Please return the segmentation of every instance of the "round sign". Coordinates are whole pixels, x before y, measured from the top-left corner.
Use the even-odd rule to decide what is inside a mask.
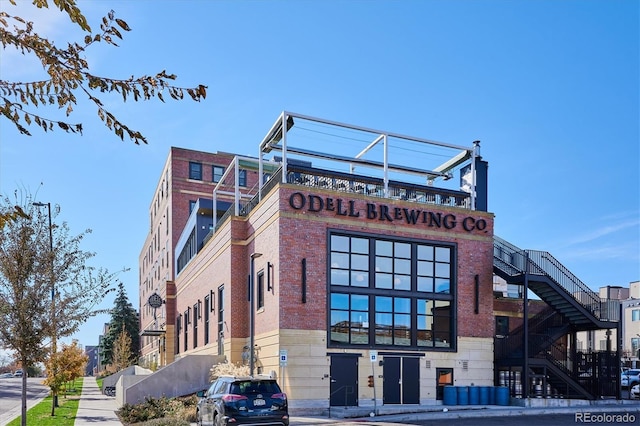
[[[153,308],[159,308],[163,303],[161,296],[156,293],[154,293],[149,297],[148,302],[149,306]]]

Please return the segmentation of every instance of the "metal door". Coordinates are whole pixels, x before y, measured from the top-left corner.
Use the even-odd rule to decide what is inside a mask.
[[[420,392],[419,358],[413,357],[385,357],[383,364],[383,404],[419,404]]]
[[[332,355],[330,369],[330,406],[358,406],[357,392],[358,380],[358,357],[352,356]]]

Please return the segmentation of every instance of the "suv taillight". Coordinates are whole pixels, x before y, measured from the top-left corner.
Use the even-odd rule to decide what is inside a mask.
[[[246,396],[234,394],[229,394],[222,396],[222,400],[226,403],[231,403],[249,399]]]
[[[275,393],[271,395],[272,400],[273,399],[279,399],[286,400],[287,398],[286,394],[284,393]]]

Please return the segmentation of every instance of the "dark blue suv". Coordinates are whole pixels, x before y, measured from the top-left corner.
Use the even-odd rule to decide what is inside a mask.
[[[198,404],[197,413],[197,424],[204,426],[257,425],[289,426],[289,421],[287,397],[282,391],[275,379],[260,376],[252,377],[221,376],[216,379],[202,396]]]

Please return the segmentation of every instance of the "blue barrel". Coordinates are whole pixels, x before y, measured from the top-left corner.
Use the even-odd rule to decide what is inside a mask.
[[[468,405],[469,403],[469,387],[467,386],[457,386],[458,405]]]
[[[473,386],[469,387],[469,404],[472,405],[479,405],[480,401],[480,388],[476,386]]]
[[[445,386],[443,390],[443,405],[457,405],[457,391],[455,386]]]
[[[491,390],[491,387],[483,386],[479,388],[479,404],[482,405],[487,405],[490,403],[490,399],[489,394]]]
[[[495,405],[496,403],[496,398],[495,400],[496,392],[496,388],[495,386],[491,386],[490,388],[489,386],[489,405]]]
[[[510,405],[510,401],[509,388],[504,386],[498,386],[500,387],[496,387],[496,405],[506,406]]]

